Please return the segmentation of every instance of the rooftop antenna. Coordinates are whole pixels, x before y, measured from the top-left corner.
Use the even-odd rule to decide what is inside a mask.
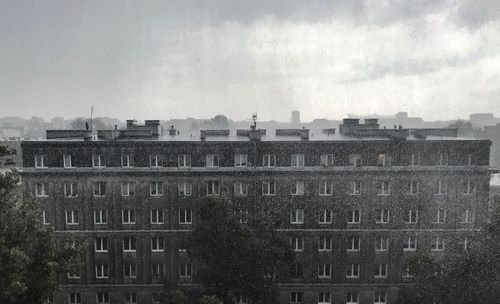
[[[91,115],[90,119],[91,123],[91,133],[92,141],[94,141],[98,140],[98,138],[97,133],[94,127],[93,120],[93,106],[91,106]]]

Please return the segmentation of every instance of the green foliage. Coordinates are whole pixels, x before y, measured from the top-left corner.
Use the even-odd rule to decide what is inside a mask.
[[[265,214],[259,214],[251,216],[248,224],[241,223],[239,216],[235,214],[229,200],[224,197],[209,197],[200,202],[199,209],[202,216],[189,238],[188,247],[190,255],[196,262],[197,270],[195,279],[204,286],[208,294],[214,295],[226,303],[233,303],[235,298],[242,297],[249,300],[253,303],[277,303],[277,291],[274,281],[275,271],[281,268],[287,268],[293,259],[293,253],[288,243],[276,232],[274,222]]]
[[[222,304],[224,303],[215,296],[209,296],[205,295],[200,299],[199,304]]]
[[[161,295],[161,303],[164,304],[187,304],[188,302],[187,296],[185,294],[182,290],[178,289],[169,289],[164,291]]]
[[[42,303],[44,299],[49,298],[56,289],[59,276],[64,273],[75,263],[78,249],[72,246],[58,244],[52,237],[51,230],[42,225],[40,219],[41,212],[38,205],[33,199],[20,197],[17,193],[17,186],[19,179],[15,172],[0,174],[0,303],[4,304],[19,303]]]

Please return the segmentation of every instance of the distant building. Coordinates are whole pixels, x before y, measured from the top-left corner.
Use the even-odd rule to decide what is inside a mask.
[[[493,113],[476,113],[474,114],[470,114],[469,119],[473,127],[477,127],[492,126],[498,123],[500,123],[500,118],[495,118]]]
[[[198,138],[179,135],[173,127],[163,134],[157,120],[148,120],[142,126],[129,119],[126,130],[100,130],[98,140],[92,140],[88,130],[48,130],[46,141],[22,141],[22,181],[25,192],[34,195],[41,205],[43,223],[53,227],[58,238],[75,237],[87,244],[80,269],[64,277],[53,303],[109,303],[158,303],[164,280],[177,281],[188,289],[192,285],[196,267],[181,243],[200,217],[195,202],[208,195],[228,195],[242,216],[263,210],[280,211],[280,234],[289,240],[297,259],[288,269],[277,269],[276,276],[281,294],[280,303],[347,303],[388,303],[395,303],[399,287],[412,281],[405,262],[416,252],[431,252],[437,256],[448,249],[448,242],[458,238],[468,246],[487,221],[490,187],[489,151],[490,141],[449,137],[450,130],[424,129],[380,129],[377,119],[367,119],[363,125],[356,119],[345,119],[338,133],[329,127],[312,136],[307,128],[277,129],[273,132],[254,128],[238,130],[201,130]]]
[[[298,111],[292,111],[291,123],[292,122],[294,124],[300,124],[300,112]]]

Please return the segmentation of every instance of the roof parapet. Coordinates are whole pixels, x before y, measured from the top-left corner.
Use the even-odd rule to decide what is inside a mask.
[[[309,129],[301,128],[303,129],[276,129],[276,136],[298,136],[302,139],[300,140],[309,140]]]
[[[200,139],[203,141],[205,141],[207,137],[212,136],[229,136],[230,130],[226,129],[228,130],[200,130]]]

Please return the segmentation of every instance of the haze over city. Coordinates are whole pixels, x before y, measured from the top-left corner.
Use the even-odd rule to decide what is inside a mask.
[[[92,105],[96,106],[97,115],[121,118],[160,119],[192,117],[207,118],[222,113],[235,120],[247,119],[255,111],[262,120],[289,121],[291,110],[300,110],[302,121],[311,121],[315,118],[341,119],[349,113],[370,114],[392,114],[402,110],[427,120],[445,120],[468,117],[470,113],[489,112],[499,116],[500,86],[500,2],[493,0],[467,1],[286,1],[249,1],[235,3],[231,1],[4,1],[0,2],[0,96],[1,116],[39,116],[48,119],[57,116],[69,117],[88,116]]]

